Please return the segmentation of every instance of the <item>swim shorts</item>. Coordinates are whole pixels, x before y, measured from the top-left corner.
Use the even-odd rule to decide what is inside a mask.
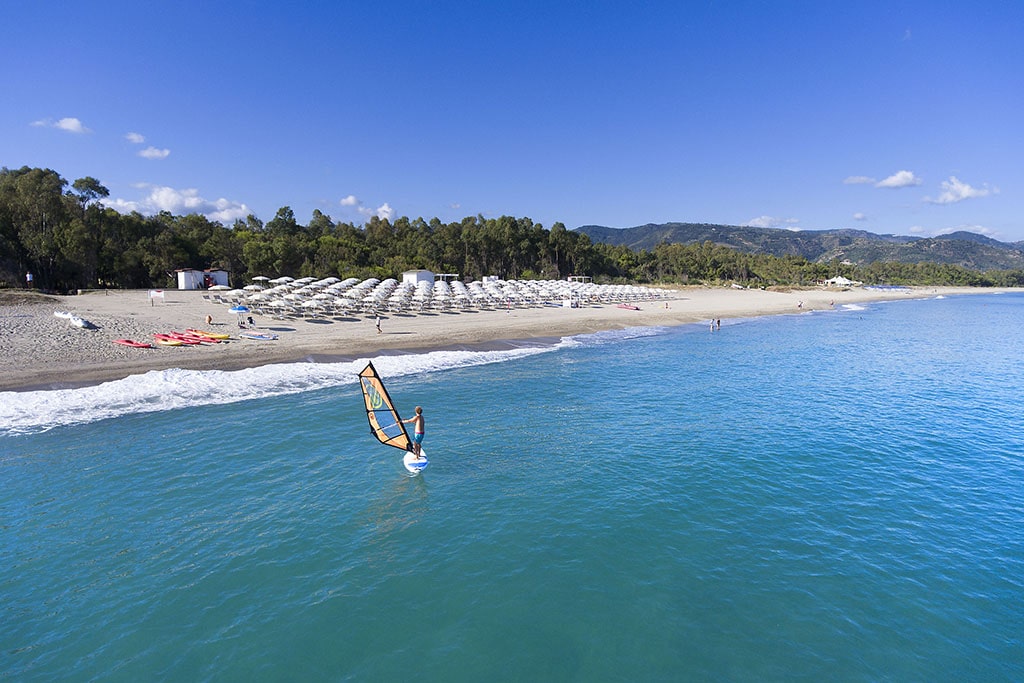
[[[413,441],[418,444],[421,444],[425,435],[424,433],[420,432],[416,433],[415,433],[413,437]]]

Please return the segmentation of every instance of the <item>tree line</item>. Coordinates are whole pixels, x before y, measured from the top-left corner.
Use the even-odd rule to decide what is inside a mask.
[[[442,273],[458,273],[465,282],[493,274],[505,279],[561,279],[571,275],[588,275],[597,281],[679,284],[735,282],[751,286],[801,286],[838,275],[869,283],[998,286],[1024,285],[1024,271],[975,271],[951,265],[880,262],[866,265],[815,263],[798,256],[779,257],[744,253],[709,242],[695,244],[663,243],[647,251],[595,242],[557,222],[548,229],[528,218],[476,216],[445,224],[438,219],[372,218],[362,226],[337,221],[317,210],[304,226],[286,205],[266,224],[253,215],[227,226],[198,214],[178,216],[165,211],[149,217],[136,212],[122,214],[101,204],[110,193],[96,178],[84,177],[70,183],[51,169],[23,167],[15,170],[0,168],[0,286],[18,286],[31,271],[36,287],[61,293],[78,289],[172,287],[176,268],[227,269],[233,285],[244,285],[257,275],[282,276],[398,277],[406,270],[422,268]]]

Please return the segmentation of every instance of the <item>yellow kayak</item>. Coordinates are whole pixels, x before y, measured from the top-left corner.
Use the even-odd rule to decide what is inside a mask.
[[[186,332],[195,335],[205,337],[212,339],[230,339],[230,334],[211,332],[187,327]]]
[[[183,342],[173,339],[167,338],[163,338],[155,336],[154,341],[157,345],[166,346],[182,346]]]

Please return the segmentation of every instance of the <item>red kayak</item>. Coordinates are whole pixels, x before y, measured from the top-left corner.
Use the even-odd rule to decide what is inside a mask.
[[[221,340],[209,338],[203,336],[185,332],[173,331],[167,334],[172,337],[186,341],[193,341],[200,344],[209,344],[220,343]]]
[[[197,340],[192,340],[167,334],[156,333],[152,336],[159,342],[164,341],[175,342],[186,345],[199,345],[201,342]]]
[[[127,339],[117,339],[112,342],[120,345],[128,346],[134,348],[154,348],[151,344],[142,342],[138,342],[133,340]]]

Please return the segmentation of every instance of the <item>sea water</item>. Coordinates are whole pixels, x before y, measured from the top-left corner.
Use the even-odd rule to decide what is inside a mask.
[[[849,306],[828,312],[724,321],[719,331],[702,324],[583,335],[548,344],[373,358],[401,412],[423,405],[431,467],[409,477],[396,450],[378,444],[369,433],[355,375],[365,362],[279,365],[238,372],[158,372],[89,388],[0,395],[0,680],[437,680],[823,680],[1012,681],[1024,678],[1024,294],[984,295]]]

